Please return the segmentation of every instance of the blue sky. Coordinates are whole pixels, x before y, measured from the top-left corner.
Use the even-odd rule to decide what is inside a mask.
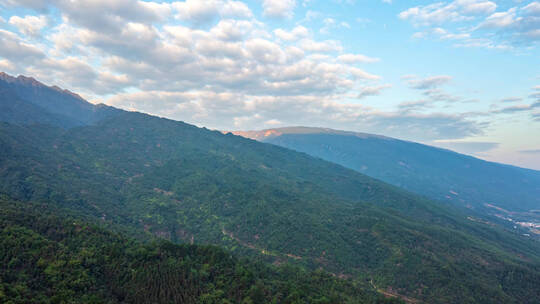
[[[445,147],[490,160],[540,169],[540,2],[515,0],[391,1],[254,0],[250,1],[212,0],[162,1],[110,0],[4,0],[0,6],[0,70],[11,74],[32,76],[47,84],[55,84],[79,93],[92,102],[101,102],[127,109],[141,111],[215,129],[230,130],[260,129],[296,125],[315,126],[374,133]]]

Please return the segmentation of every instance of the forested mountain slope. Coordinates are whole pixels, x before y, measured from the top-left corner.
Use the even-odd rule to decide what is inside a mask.
[[[37,125],[0,123],[0,192],[18,201],[32,201],[68,210],[73,217],[99,222],[106,227],[144,240],[155,236],[177,242],[221,245],[236,255],[261,258],[270,263],[293,263],[309,269],[323,269],[336,275],[360,280],[388,293],[404,295],[431,303],[535,303],[540,299],[540,247],[538,243],[510,233],[454,210],[338,165],[287,149],[178,122],[142,114],[115,110],[113,115],[87,125],[67,128],[45,124]]]
[[[349,132],[318,128],[294,127],[233,133],[292,149],[339,164],[383,181],[432,198],[501,214],[511,217],[511,212],[529,212],[540,209],[540,172],[481,160],[473,157],[438,148],[407,141],[369,134]],[[506,209],[509,213],[489,207],[488,204]]]
[[[51,87],[47,86],[32,78],[23,76],[13,77],[0,71],[0,121],[28,124],[33,123],[42,123],[65,127],[69,127],[92,124],[99,121],[104,118],[109,117],[120,111],[116,109],[102,104],[98,105],[94,105],[88,102],[76,94],[55,86]]]
[[[7,303],[217,303],[397,303],[398,300],[385,299],[364,283],[338,279],[322,271],[308,272],[292,266],[274,267],[235,258],[228,252],[213,246],[175,245],[164,240],[145,244],[102,229],[98,226],[65,216],[60,216],[61,211],[50,206],[16,202],[5,197],[0,197],[0,302]]]
[[[100,219],[107,225],[135,234],[144,231],[177,242],[190,242],[221,245],[240,255],[261,256],[274,263],[294,262],[312,269],[320,268],[348,277],[372,279],[376,286],[398,293],[435,302],[489,301],[520,302],[538,298],[538,290],[521,283],[524,276],[530,284],[539,282],[538,244],[521,239],[483,224],[470,221],[456,212],[374,180],[348,169],[289,150],[239,137],[201,129],[182,123],[135,113],[124,113],[96,125],[66,130],[47,126],[18,126],[3,124],[0,128],[0,169],[1,191],[21,200],[45,201],[74,211],[82,216]]]

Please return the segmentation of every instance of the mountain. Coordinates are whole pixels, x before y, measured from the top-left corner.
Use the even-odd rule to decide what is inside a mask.
[[[342,278],[365,283],[385,294],[401,297],[410,302],[421,300],[432,303],[535,303],[540,299],[540,244],[480,219],[463,214],[460,210],[434,202],[341,166],[288,149],[175,121],[138,113],[116,110],[114,114],[91,124],[71,128],[52,125],[0,123],[0,192],[13,200],[51,206],[64,210],[73,218],[99,223],[103,227],[145,241],[158,237],[177,243],[211,244],[220,246],[238,256],[278,264],[293,264],[309,270],[321,269]]]
[[[469,207],[519,222],[520,218],[537,218],[540,207],[540,172],[486,161],[447,150],[416,143],[376,135],[317,128],[293,127],[291,128],[271,129],[259,131],[235,132],[235,134],[288,148],[345,166],[367,175],[416,193],[435,199]]]
[[[0,71],[0,120],[12,123],[35,124],[48,124],[65,127],[72,127],[92,124],[100,120],[113,115],[120,110],[102,104],[96,105],[89,103],[78,95],[67,90],[54,86],[50,87],[45,85],[30,77],[21,76],[13,77]]]

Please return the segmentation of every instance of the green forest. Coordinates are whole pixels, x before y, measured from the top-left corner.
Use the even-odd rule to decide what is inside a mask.
[[[66,129],[45,125],[23,126],[4,123],[0,125],[0,193],[18,202],[15,211],[6,207],[3,242],[4,267],[19,267],[20,271],[4,270],[2,295],[14,301],[52,297],[56,287],[66,291],[63,299],[80,297],[81,301],[151,302],[147,296],[162,302],[188,301],[212,303],[226,299],[234,303],[242,301],[288,303],[333,303],[376,301],[375,290],[407,300],[434,303],[538,303],[540,297],[540,245],[496,227],[470,220],[458,210],[439,204],[334,164],[283,148],[144,114],[123,112],[96,124]],[[30,202],[38,209],[48,206],[74,219],[76,225],[46,216],[22,222],[17,220],[29,211],[22,202]],[[50,234],[55,231],[71,231],[69,236]],[[90,250],[88,261],[97,264],[84,264],[85,250]],[[50,260],[39,262],[42,256],[51,256]],[[250,280],[242,281],[244,272]]]
[[[212,303],[401,303],[395,299],[387,299],[372,290],[366,282],[339,279],[323,271],[307,271],[291,265],[273,266],[259,262],[236,258],[229,252],[214,246],[178,245],[165,240],[155,240],[145,243],[103,229],[96,225],[76,219],[51,206],[38,204],[17,202],[0,196],[0,302],[7,303]]]

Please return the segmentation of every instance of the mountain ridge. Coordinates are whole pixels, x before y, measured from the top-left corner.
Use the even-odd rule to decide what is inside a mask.
[[[448,148],[435,146],[427,144],[377,134],[343,130],[321,127],[295,126],[290,127],[268,128],[266,129],[241,131],[243,130],[225,131],[221,131],[224,133],[232,133],[232,134],[256,140],[263,141],[287,134],[323,134],[336,135],[353,136],[361,138],[375,138],[405,142],[421,145],[431,148],[437,149],[462,155],[490,163],[496,164],[502,166],[507,166],[521,169],[534,171],[540,173],[540,170],[520,166],[482,159],[470,154],[462,153]]]
[[[515,216],[517,225],[532,219],[540,223],[540,218],[532,211],[540,207],[540,171],[487,161],[446,149],[413,142],[374,136],[356,136],[354,132],[345,132],[316,128],[301,128],[301,132],[297,132],[295,127],[283,129],[267,129],[260,131],[236,132],[236,134],[254,138],[260,141],[285,147],[342,165],[367,175],[418,194],[424,195],[436,200],[448,202],[495,216],[503,220],[508,220]],[[511,211],[504,213],[498,212],[502,209]],[[499,211],[491,206],[500,207]]]
[[[496,302],[521,303],[540,298],[539,291],[529,287],[540,281],[540,245],[526,238],[474,218],[469,218],[458,209],[442,205],[337,164],[285,148],[145,114],[118,110],[114,114],[91,124],[70,128],[52,125],[0,123],[0,192],[17,201],[42,203],[69,210],[73,216],[90,219],[116,231],[123,231],[134,237],[164,238],[175,242],[219,245],[239,256],[261,259],[269,263],[293,263],[309,269],[321,268],[334,274],[371,282],[382,291],[420,299],[431,303]],[[524,276],[529,285],[519,284]]]
[[[99,104],[95,105],[87,101],[77,94],[71,91],[63,89],[55,85],[48,86],[40,82],[34,78],[21,75],[14,77],[0,71],[0,91],[4,96],[0,100],[0,105],[4,113],[0,114],[4,116],[2,120],[14,122],[20,120],[26,123],[51,123],[55,125],[68,128],[93,124],[105,118],[115,115],[120,110],[104,104]],[[24,111],[30,109],[32,115]],[[42,115],[34,113],[39,111]]]

